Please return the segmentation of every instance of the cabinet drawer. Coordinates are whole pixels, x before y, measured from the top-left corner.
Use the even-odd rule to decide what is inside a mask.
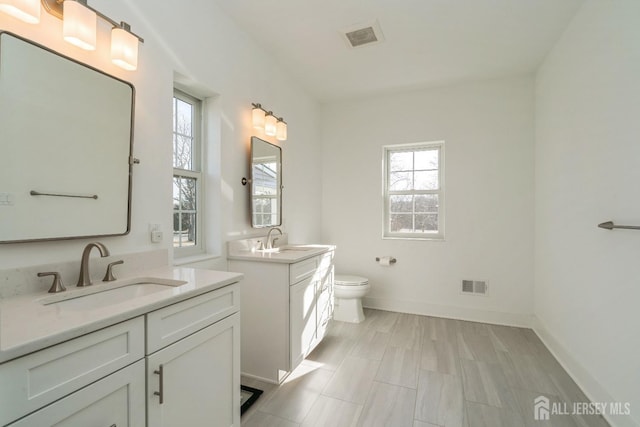
[[[187,336],[238,311],[240,299],[239,285],[236,283],[152,312],[147,314],[147,354],[150,354]]]
[[[57,345],[45,349],[0,365],[0,401],[3,409],[0,413],[0,426],[45,406],[62,397],[144,357],[144,320],[141,316],[136,318]]]
[[[10,425],[9,427],[55,426],[60,427],[97,426],[139,427],[145,425],[145,360],[141,360],[84,388]]]
[[[313,257],[313,258],[298,262],[290,265],[290,285],[297,283],[306,278],[312,276],[316,272],[318,265],[318,257]]]

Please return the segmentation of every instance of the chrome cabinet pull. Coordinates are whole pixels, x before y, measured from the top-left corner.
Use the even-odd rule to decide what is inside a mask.
[[[159,391],[154,392],[154,396],[155,395],[159,396],[159,404],[163,404],[164,400],[163,385],[163,366],[161,363],[158,370],[154,370],[154,374],[160,375],[159,376]]]

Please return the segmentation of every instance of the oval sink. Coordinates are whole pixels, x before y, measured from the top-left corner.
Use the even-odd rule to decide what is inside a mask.
[[[262,249],[257,249],[256,252],[261,253],[277,253],[281,251],[281,248],[277,247],[276,248]]]
[[[104,308],[158,292],[167,290],[186,283],[183,281],[160,279],[156,280],[152,279],[138,279],[119,283],[113,286],[106,284],[93,285],[86,288],[73,290],[66,294],[65,293],[44,298],[39,301],[44,305],[54,305],[59,308],[69,310],[87,310]]]
[[[267,249],[264,249],[256,250],[256,252],[263,253],[278,253],[290,251],[306,251],[314,248],[299,246],[282,246],[284,247],[279,247]]]

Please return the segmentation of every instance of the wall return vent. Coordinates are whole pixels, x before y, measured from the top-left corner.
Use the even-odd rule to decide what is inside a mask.
[[[461,289],[463,294],[484,295],[486,296],[488,292],[488,286],[486,281],[462,280],[462,287]]]

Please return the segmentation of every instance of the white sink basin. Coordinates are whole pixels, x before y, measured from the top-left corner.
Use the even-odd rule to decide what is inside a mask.
[[[118,282],[115,284],[104,283],[83,288],[76,289],[59,294],[47,297],[40,300],[41,304],[46,305],[54,305],[58,308],[68,310],[81,311],[104,308],[158,292],[164,291],[187,283],[183,281],[163,279],[144,278]]]
[[[280,252],[281,248],[275,247],[277,248],[263,249],[257,249],[256,252],[259,253],[276,253]]]
[[[292,251],[307,251],[315,248],[311,247],[299,246],[282,246],[284,247],[279,247],[267,249],[256,250],[256,252],[261,253],[278,253]]]

